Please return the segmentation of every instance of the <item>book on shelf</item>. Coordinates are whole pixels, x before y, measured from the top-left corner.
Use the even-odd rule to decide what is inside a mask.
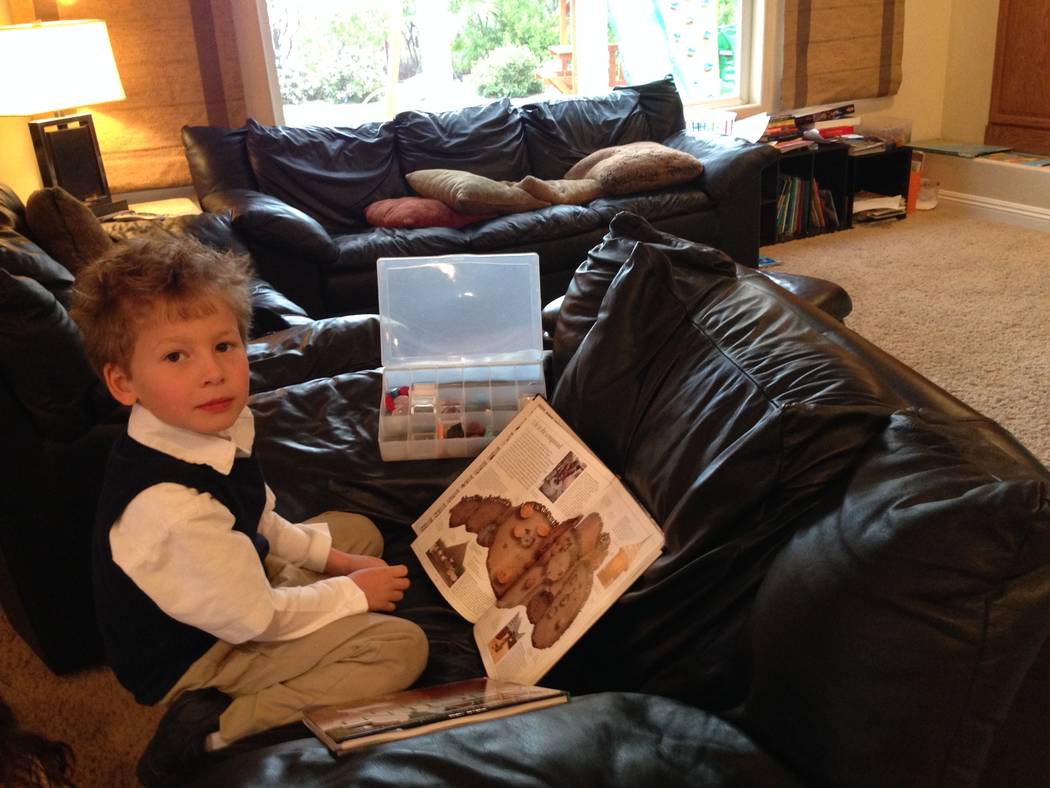
[[[905,218],[906,212],[904,208],[873,208],[854,212],[853,217],[854,222],[859,223],[873,223],[883,221],[901,219]]]
[[[841,225],[833,193],[830,189],[820,189],[820,197],[827,224],[828,230],[837,230],[841,228]]]
[[[778,187],[777,205],[775,214],[776,240],[780,241],[801,236],[840,229],[841,224],[832,191],[821,187],[817,179],[790,175],[781,175]]]
[[[1006,152],[994,152],[980,156],[983,160],[1000,162],[1032,167],[1037,167],[1050,166],[1050,157],[1039,154],[1032,154],[1013,151]]]
[[[838,137],[836,141],[844,143],[849,146],[849,156],[864,156],[884,152],[889,149],[886,141],[880,138],[855,134],[849,134]]]
[[[361,748],[418,735],[441,729],[522,713],[568,702],[569,694],[565,691],[535,686],[527,686],[486,678],[476,678],[463,681],[385,694],[344,705],[311,707],[303,711],[303,722],[334,755],[342,755]]]
[[[807,126],[821,122],[843,118],[853,115],[855,111],[855,106],[852,102],[846,104],[836,105],[797,114],[793,116],[797,126]]]
[[[909,165],[909,171],[908,192],[906,202],[906,213],[910,214],[917,210],[917,203],[918,195],[921,185],[921,174],[925,165],[925,152],[917,150],[912,150]]]
[[[826,140],[834,139],[842,136],[854,134],[856,127],[852,124],[840,124],[828,127],[820,128],[813,127],[804,131],[803,135],[812,140],[814,134],[821,139]]]
[[[950,155],[966,158],[974,158],[997,152],[1005,152],[1011,149],[1007,146],[981,144],[937,138],[908,143],[911,148],[926,152]]]
[[[488,677],[529,685],[537,682],[629,587],[660,554],[664,541],[662,531],[629,491],[539,395],[526,402],[518,414],[412,526],[416,536],[411,546],[426,572],[450,605],[474,626],[474,634]]]
[[[777,140],[771,141],[768,144],[782,152],[787,152],[802,149],[813,150],[819,147],[817,142],[803,137],[798,138]]]
[[[903,208],[902,199],[901,195],[888,195],[880,194],[868,191],[859,191],[854,195],[853,204],[853,210],[854,214],[865,210],[876,209],[899,209]]]

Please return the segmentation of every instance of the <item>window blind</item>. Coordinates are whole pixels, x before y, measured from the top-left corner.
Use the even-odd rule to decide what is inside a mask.
[[[862,98],[892,95],[897,92],[902,79],[901,60],[902,56],[905,0],[785,0],[783,64],[780,107],[786,109]]]

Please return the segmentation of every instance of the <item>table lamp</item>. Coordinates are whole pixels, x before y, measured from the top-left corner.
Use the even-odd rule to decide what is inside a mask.
[[[116,66],[105,21],[99,20],[72,20],[0,26],[0,73],[10,76],[0,94],[0,115],[29,116],[55,111],[55,117],[29,121],[29,127],[44,187],[59,186],[84,202],[97,216],[127,208],[126,202],[116,203],[112,201],[91,114],[60,114],[74,108],[124,99],[125,95]]]

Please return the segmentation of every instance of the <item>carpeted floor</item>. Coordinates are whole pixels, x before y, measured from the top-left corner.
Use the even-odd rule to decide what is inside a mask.
[[[1050,415],[1047,410],[1047,387],[1050,383],[1050,235],[970,218],[944,202],[934,211],[917,213],[907,220],[768,247],[762,252],[782,262],[778,270],[820,276],[841,283],[853,297],[854,310],[846,324],[1013,432],[1045,464],[1050,464]],[[71,744],[77,757],[76,785],[107,788],[135,785],[134,764],[159,719],[160,710],[138,707],[107,670],[97,669],[66,677],[52,676],[0,615],[0,694],[12,705],[24,726]]]
[[[824,277],[840,284],[850,293],[855,308],[845,324],[1013,433],[1045,466],[1050,463],[1050,234],[973,218],[957,205],[943,202],[935,210],[917,212],[903,221],[856,227],[852,230],[766,247],[762,251],[782,264],[773,270]]]

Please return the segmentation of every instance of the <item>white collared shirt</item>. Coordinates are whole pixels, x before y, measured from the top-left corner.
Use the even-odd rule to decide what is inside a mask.
[[[169,616],[231,643],[290,640],[303,636],[345,616],[367,611],[367,601],[362,591],[348,576],[330,577],[302,587],[271,588],[250,538],[233,529],[235,518],[229,510],[209,494],[175,483],[159,483],[141,492],[130,502],[109,533],[113,561]],[[199,433],[165,424],[138,403],[130,413],[128,436],[144,445],[190,463],[205,464],[228,476],[236,457],[250,455],[254,437],[254,418],[246,406],[231,429],[215,435]],[[271,554],[308,569],[322,572],[332,543],[327,524],[291,524],[274,511],[275,496],[267,485],[266,500],[257,531],[269,540]]]

